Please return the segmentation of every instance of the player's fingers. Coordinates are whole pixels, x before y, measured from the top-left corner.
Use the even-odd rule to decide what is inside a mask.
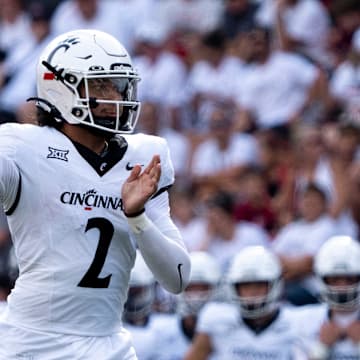
[[[154,180],[154,181],[158,181],[160,179],[161,171],[161,163],[155,163],[153,167],[151,169],[148,174],[150,178]]]
[[[161,174],[161,164],[159,163],[160,164],[156,164],[156,166],[152,169],[154,170],[153,175],[153,177],[156,181],[157,182],[159,181]]]
[[[146,168],[145,167],[144,173],[149,174],[154,167],[156,167],[156,165],[160,163],[160,156],[158,155],[154,155],[152,159]]]
[[[130,174],[127,180],[127,182],[130,182],[136,180],[140,174],[141,170],[141,165],[135,165]]]

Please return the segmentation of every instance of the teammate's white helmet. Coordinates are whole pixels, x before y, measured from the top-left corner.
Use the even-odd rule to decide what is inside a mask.
[[[326,241],[315,256],[314,263],[314,271],[319,280],[321,288],[321,294],[324,300],[328,303],[330,307],[338,309],[351,309],[360,305],[360,243],[348,236],[335,236]],[[326,281],[327,277],[340,277],[354,277],[358,280],[352,285],[336,286],[330,286]]]
[[[241,311],[241,315],[246,318],[256,318],[272,312],[279,306],[278,302],[282,291],[282,270],[281,265],[276,255],[269,250],[261,246],[249,246],[240,251],[233,259],[226,275],[226,282],[231,285],[231,295],[235,301],[239,303]],[[243,297],[239,296],[236,290],[237,285],[245,283],[256,283],[258,282],[264,282],[268,283],[268,291],[265,296],[247,297]]]
[[[155,278],[153,274],[145,262],[142,255],[139,251],[137,251],[136,256],[135,262],[130,274],[129,285],[130,287],[135,286],[147,286],[151,285],[155,283]]]
[[[65,121],[71,124],[81,124],[114,133],[129,133],[133,131],[138,118],[140,104],[137,100],[137,83],[140,79],[133,67],[130,57],[127,51],[119,41],[109,34],[96,30],[75,30],[59,36],[52,40],[40,56],[37,69],[37,86],[38,98],[34,98],[37,102],[37,106],[50,113],[58,121]],[[107,104],[111,109],[108,116],[94,116],[93,111],[91,111],[101,104]],[[107,88],[109,84],[118,96],[118,99],[108,98],[109,93]],[[89,89],[96,87],[100,95],[94,96],[89,94]]]
[[[137,253],[135,263],[130,275],[129,285],[128,298],[125,304],[124,315],[124,319],[131,322],[146,317],[151,313],[153,304],[155,299],[155,279],[152,273],[146,264],[140,252],[138,250]]]
[[[178,296],[178,305],[177,310],[179,314],[183,316],[188,315],[196,315],[204,304],[212,298],[221,278],[221,273],[220,266],[215,258],[206,252],[200,251],[194,251],[190,253],[191,266],[190,279],[187,289]]]

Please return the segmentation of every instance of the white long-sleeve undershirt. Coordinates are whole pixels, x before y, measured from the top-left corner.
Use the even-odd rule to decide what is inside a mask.
[[[191,265],[190,264],[190,259],[179,232],[168,214],[168,194],[165,192],[155,199],[151,200],[151,209],[148,210],[152,220],[147,215],[147,210],[142,214],[136,217],[128,218],[128,222],[131,230],[145,261],[155,277],[164,288],[170,292],[177,294],[184,290],[189,281]]]

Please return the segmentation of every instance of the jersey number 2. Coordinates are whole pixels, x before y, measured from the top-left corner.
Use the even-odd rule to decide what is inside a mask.
[[[103,278],[99,278],[99,275],[103,267],[114,232],[114,227],[112,223],[108,220],[104,218],[96,217],[98,218],[89,218],[85,231],[86,232],[91,229],[96,228],[98,229],[100,233],[98,245],[95,254],[94,258],[89,268],[81,280],[78,284],[79,287],[94,288],[108,288],[112,274],[110,274]]]

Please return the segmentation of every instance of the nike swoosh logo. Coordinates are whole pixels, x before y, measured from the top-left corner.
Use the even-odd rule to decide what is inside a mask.
[[[126,170],[131,171],[134,167],[136,165],[132,166],[129,161],[126,165]],[[142,163],[140,166],[144,166]]]
[[[180,289],[182,289],[183,285],[183,280],[181,271],[181,267],[184,265],[181,263],[179,263],[177,267],[178,272],[179,276],[180,284]]]

